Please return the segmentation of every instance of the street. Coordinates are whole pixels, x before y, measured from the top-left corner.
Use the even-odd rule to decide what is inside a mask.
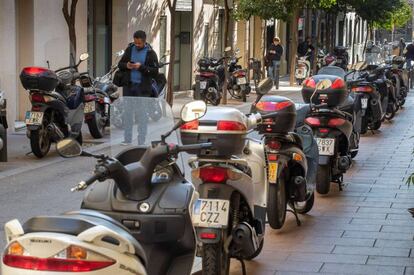
[[[298,227],[292,215],[288,214],[287,222],[281,230],[267,229],[263,251],[254,261],[246,262],[247,274],[310,274],[314,273],[387,274],[414,274],[413,238],[414,222],[406,209],[413,206],[414,192],[405,185],[404,177],[411,172],[413,156],[411,152],[414,147],[414,139],[411,139],[414,125],[414,95],[410,94],[404,109],[398,113],[397,118],[391,123],[387,123],[375,134],[369,133],[362,138],[359,155],[355,159],[353,166],[345,175],[344,190],[340,192],[335,184],[332,192],[325,196],[317,196],[315,206],[308,215],[299,215],[303,225]],[[34,215],[53,215],[79,208],[83,193],[70,193],[70,188],[79,181],[88,177],[96,160],[89,158],[61,159],[54,151],[43,160],[35,160],[32,154],[27,156],[21,153],[30,151],[26,137],[20,133],[15,134],[19,143],[10,151],[20,153],[20,157],[10,154],[15,157],[6,165],[1,164],[0,201],[2,208],[0,212],[0,225],[16,217],[22,222]],[[104,144],[90,144],[88,134],[84,134],[86,141],[86,150],[106,152]],[[300,92],[293,90],[275,93],[287,96],[297,102],[302,102]],[[232,260],[231,274],[241,274],[240,264],[236,260]],[[251,104],[236,103],[236,107],[247,113]],[[176,99],[175,113],[188,98]],[[195,270],[200,270],[201,263],[199,258],[196,262]],[[2,228],[0,246],[5,246]],[[249,97],[250,102],[256,98],[254,94]]]

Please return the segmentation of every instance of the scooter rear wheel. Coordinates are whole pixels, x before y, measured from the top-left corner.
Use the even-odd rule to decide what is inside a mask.
[[[319,165],[317,173],[316,189],[318,193],[324,195],[329,193],[331,181],[331,169],[330,165]]]
[[[313,192],[308,194],[308,197],[306,201],[301,203],[299,202],[291,202],[288,204],[292,207],[290,208],[295,208],[296,212],[300,214],[305,214],[309,212],[313,207],[315,198],[315,193]]]
[[[47,128],[46,130],[43,124],[39,129],[31,131],[30,136],[30,142],[32,151],[34,155],[38,158],[42,158],[47,155],[50,149],[51,143],[50,137],[48,133],[47,132]]]
[[[230,266],[230,258],[228,254],[224,250],[224,246],[222,241],[214,244],[203,244],[202,251],[202,271],[203,275],[228,275]]]
[[[0,162],[6,162],[7,160],[7,131],[3,125],[0,125],[0,138],[2,139],[3,143],[3,147],[4,148],[0,149]]]
[[[278,183],[274,184],[269,184],[269,190],[267,204],[267,214],[269,225],[274,229],[281,229],[284,224],[286,217],[286,210],[287,206],[286,193],[285,179],[281,176],[278,180]]]

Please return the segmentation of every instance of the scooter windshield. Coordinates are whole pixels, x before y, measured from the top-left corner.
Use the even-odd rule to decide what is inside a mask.
[[[112,104],[110,110],[110,140],[112,157],[118,155],[121,151],[138,146],[150,146],[152,142],[161,140],[161,135],[165,134],[172,129],[175,123],[172,109],[168,103],[162,98],[134,97],[121,97]],[[176,130],[166,139],[167,143],[172,143],[179,144],[178,132]]]

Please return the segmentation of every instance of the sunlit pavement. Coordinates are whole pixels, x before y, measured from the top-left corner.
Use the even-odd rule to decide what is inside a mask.
[[[254,261],[246,262],[247,274],[261,275],[280,274],[301,274],[324,273],[349,274],[414,274],[414,243],[413,238],[414,220],[406,209],[414,206],[414,185],[409,189],[405,183],[406,176],[414,171],[413,157],[414,137],[414,94],[410,94],[404,109],[400,111],[391,123],[385,123],[375,134],[369,133],[362,138],[359,153],[354,162],[353,166],[344,177],[344,191],[339,191],[337,184],[332,183],[330,195],[317,196],[313,210],[307,215],[301,215],[302,226],[298,227],[292,215],[288,213],[288,218],[282,230],[267,229],[263,251]],[[233,275],[241,274],[241,265],[234,259],[231,269]]]

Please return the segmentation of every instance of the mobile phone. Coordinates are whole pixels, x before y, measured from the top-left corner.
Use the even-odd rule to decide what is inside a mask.
[[[135,64],[135,62],[134,61],[130,61],[131,64]]]

